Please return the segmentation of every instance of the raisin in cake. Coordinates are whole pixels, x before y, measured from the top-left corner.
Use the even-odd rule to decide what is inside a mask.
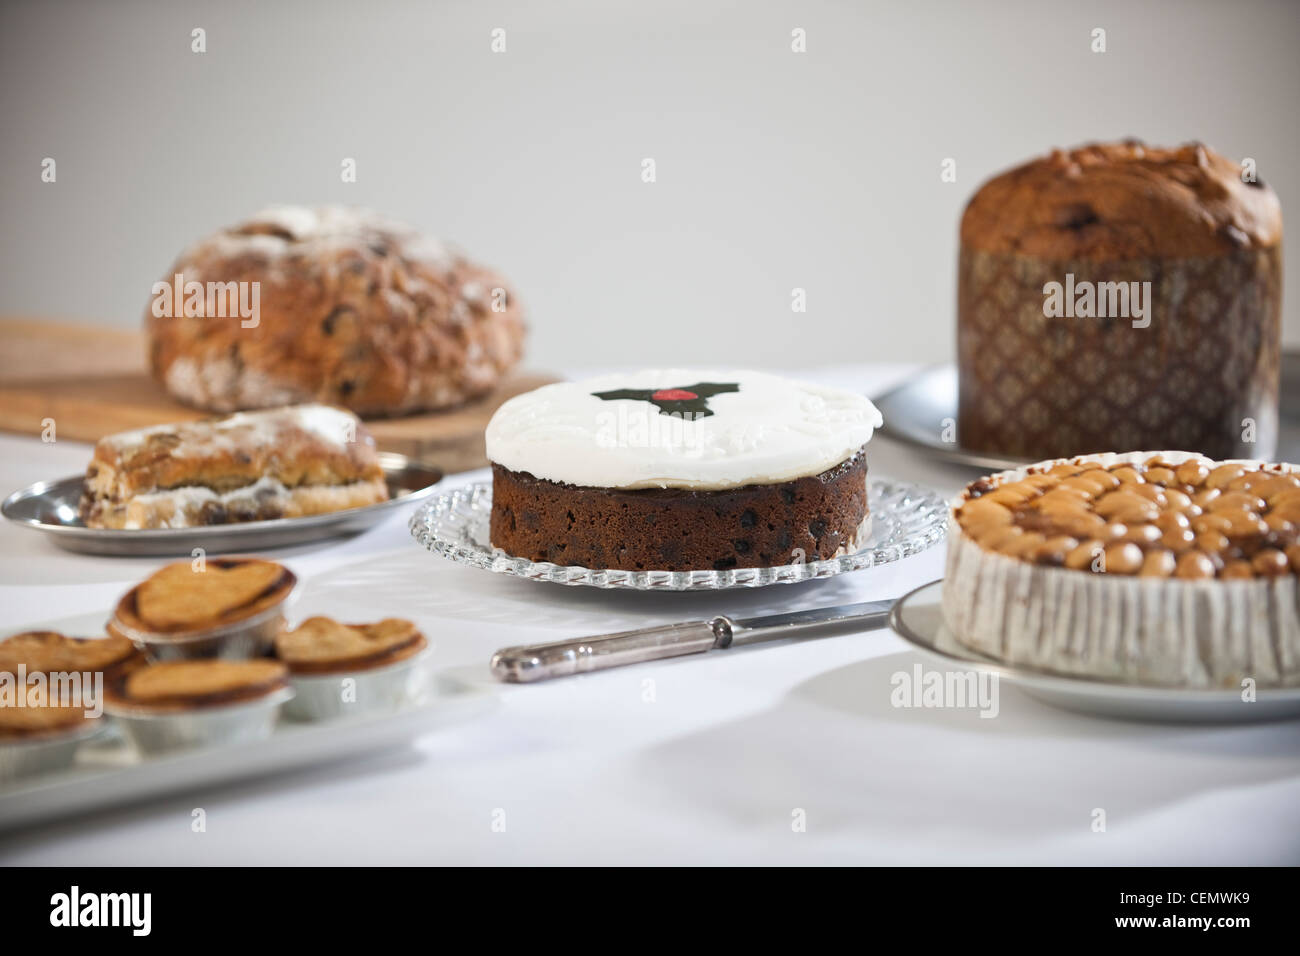
[[[789,381],[759,372],[670,369],[614,375],[582,382],[549,385],[509,400],[496,412],[486,431],[487,452],[494,471],[490,542],[510,554],[531,560],[601,569],[689,571],[768,567],[827,558],[852,551],[864,537],[868,522],[866,445],[882,417],[867,398],[851,392]]]

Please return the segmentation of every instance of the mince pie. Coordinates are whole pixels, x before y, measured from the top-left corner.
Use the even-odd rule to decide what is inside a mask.
[[[379,668],[410,658],[428,646],[428,642],[412,622],[391,617],[372,624],[342,624],[328,617],[316,616],[303,621],[297,628],[282,633],[275,641],[277,657],[287,665],[293,674],[318,675]]]

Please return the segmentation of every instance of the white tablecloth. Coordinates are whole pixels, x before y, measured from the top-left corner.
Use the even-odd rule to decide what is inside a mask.
[[[1132,724],[1076,715],[1048,707],[1002,684],[998,717],[983,720],[975,710],[894,708],[890,676],[922,660],[888,630],[745,648],[523,687],[497,687],[501,703],[476,720],[432,732],[412,745],[353,762],[162,798],[146,804],[0,835],[0,861],[25,864],[446,863],[901,863],[1293,864],[1300,861],[1300,724],[1212,728]],[[459,673],[483,675],[491,652],[502,646],[723,613],[750,614],[896,596],[942,575],[943,546],[893,565],[816,583],[709,595],[621,593],[536,584],[458,566],[425,552],[409,538],[406,509],[357,538],[276,552],[305,582],[295,611],[364,620],[392,614],[413,618],[435,642],[436,662]],[[33,531],[0,527],[0,602],[5,630],[111,606],[120,593],[166,560],[99,558],[66,553]],[[87,446],[0,435],[0,485],[5,491],[84,469]],[[880,438],[872,444],[872,473],[927,483],[950,494],[972,476]],[[874,393],[908,369],[865,365],[818,375]],[[207,832],[191,832],[191,810],[206,810]],[[1106,831],[1093,832],[1094,809],[1106,810]]]

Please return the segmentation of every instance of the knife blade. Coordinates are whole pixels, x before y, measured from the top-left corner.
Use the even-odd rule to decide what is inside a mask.
[[[830,625],[854,625],[865,631],[886,626],[893,599],[735,619],[720,615],[710,619],[655,626],[576,639],[504,648],[493,655],[490,665],[492,675],[501,682],[528,683],[619,666],[688,655],[781,638]]]

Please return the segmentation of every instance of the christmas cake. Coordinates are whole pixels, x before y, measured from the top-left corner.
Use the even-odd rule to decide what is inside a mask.
[[[865,537],[868,522],[866,446],[882,416],[866,397],[852,392],[790,381],[756,371],[651,370],[543,387],[505,402],[488,425],[485,444],[494,471],[490,532],[491,544],[518,558],[598,569],[689,571],[768,567],[830,558],[856,549]]]

